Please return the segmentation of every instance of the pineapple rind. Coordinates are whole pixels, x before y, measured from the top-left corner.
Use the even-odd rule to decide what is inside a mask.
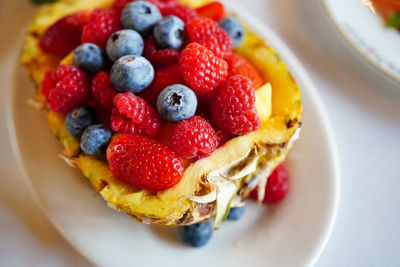
[[[265,182],[267,177],[275,167],[283,161],[291,147],[291,142],[300,126],[300,117],[302,110],[300,95],[297,85],[283,63],[272,49],[267,46],[265,42],[247,30],[244,43],[235,50],[244,56],[258,68],[265,80],[272,84],[272,112],[271,117],[263,121],[260,129],[249,134],[231,139],[223,146],[217,149],[210,157],[202,159],[188,166],[180,183],[171,189],[155,193],[137,189],[115,178],[104,161],[79,153],[79,140],[69,135],[64,126],[65,115],[48,111],[48,121],[54,133],[60,140],[66,151],[64,155],[69,157],[74,166],[78,166],[110,207],[124,211],[134,219],[144,223],[155,223],[167,225],[184,225],[200,222],[216,214],[215,227],[220,224],[229,210],[231,201],[238,192],[243,199],[256,184]],[[45,73],[59,64],[61,58],[52,56],[41,51],[38,46],[38,40],[47,27],[63,16],[78,10],[109,6],[114,0],[94,0],[90,1],[76,0],[63,0],[55,4],[47,5],[40,9],[29,28],[25,43],[21,62],[27,69],[32,79],[36,85],[40,85]],[[71,64],[71,54],[62,61],[63,64]],[[186,4],[199,5],[199,1],[185,0]],[[196,201],[196,197],[208,197],[207,202]],[[44,101],[42,96],[38,87],[38,101]],[[262,178],[256,176],[261,170],[265,174]],[[229,187],[229,192],[223,189],[225,185]],[[249,155],[253,155],[253,160],[248,160]],[[254,179],[261,180],[254,183]]]

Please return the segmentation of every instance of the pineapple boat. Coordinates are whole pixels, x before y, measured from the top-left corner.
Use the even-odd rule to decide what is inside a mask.
[[[110,207],[123,212],[139,222],[167,225],[188,225],[201,222],[214,216],[214,227],[218,227],[232,207],[240,206],[252,190],[257,189],[259,201],[263,200],[268,176],[284,160],[298,136],[301,124],[302,105],[298,86],[277,54],[262,40],[245,27],[241,28],[236,24],[241,19],[227,18],[225,12],[209,12],[213,4],[206,1],[148,1],[145,14],[154,13],[153,7],[158,8],[162,14],[154,28],[154,38],[144,23],[135,26],[135,5],[144,1],[82,0],[61,0],[56,3],[44,5],[38,12],[28,30],[21,61],[37,88],[37,100],[46,112],[49,125],[65,149],[61,155],[70,166],[79,168]],[[72,135],[65,120],[79,114],[79,107],[85,105],[94,107],[103,126],[96,129],[112,136],[106,156],[93,153],[83,144],[87,130],[80,136]],[[190,115],[184,114],[178,119],[168,112],[169,105],[160,100],[166,89],[154,99],[151,90],[155,90],[157,79],[171,80],[169,85],[180,84],[169,89],[179,95],[181,89],[188,94]],[[155,67],[144,73],[146,77],[155,71],[149,81],[138,80],[141,86],[133,86],[118,75],[130,64],[143,60],[145,66],[149,62]],[[143,38],[144,52],[139,51],[137,57],[123,56],[124,45],[107,43],[124,36],[128,38]],[[110,72],[98,69],[110,69],[110,62],[96,69],[96,64],[85,64],[85,51],[100,49],[102,58],[105,50],[111,60],[115,62]],[[176,129],[189,129],[189,134],[197,134],[194,125],[206,133],[204,146],[191,156],[184,155],[191,149],[189,137]],[[80,81],[76,88],[91,87],[91,96],[81,97],[59,94],[54,90],[57,81],[66,87]],[[143,114],[150,117],[148,125],[135,124],[129,119],[133,116],[120,105],[135,102],[143,106]],[[237,110],[224,106],[230,99],[231,91],[248,102],[237,105],[242,108],[247,105],[246,115],[236,116]],[[114,99],[106,99],[92,87],[106,79],[107,86],[103,86]],[[136,37],[113,33],[123,28],[134,29]],[[182,22],[186,32],[184,36],[164,34],[166,29],[182,31]],[[150,162],[151,170],[146,166],[139,170],[140,164],[134,159],[142,159],[145,165],[154,158],[160,162]],[[169,160],[172,171],[159,170],[163,160]],[[144,169],[150,172],[145,180],[137,182]],[[68,81],[62,77],[63,73],[72,73]],[[90,43],[93,48],[78,46],[82,43]],[[158,177],[172,172],[175,177]],[[153,150],[150,154],[146,152],[147,144]],[[136,153],[134,158],[129,158],[129,152]],[[129,127],[120,127],[127,121]],[[122,159],[120,151],[127,152]],[[197,106],[193,112],[193,100]],[[192,59],[200,53],[202,57]],[[201,62],[205,57],[209,62]],[[205,66],[211,70],[200,69]],[[76,41],[76,31],[79,35]]]

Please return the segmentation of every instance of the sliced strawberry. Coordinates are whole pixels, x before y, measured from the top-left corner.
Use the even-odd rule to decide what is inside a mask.
[[[55,23],[46,30],[41,39],[39,44],[42,50],[49,53],[60,55],[65,55],[67,54],[80,44],[80,39],[83,27],[85,26],[88,20],[90,13],[87,11],[82,11],[67,16],[62,18]]]
[[[224,17],[225,15],[225,9],[223,4],[219,2],[215,1],[203,6],[196,9],[197,12],[200,16],[205,17],[218,21]]]

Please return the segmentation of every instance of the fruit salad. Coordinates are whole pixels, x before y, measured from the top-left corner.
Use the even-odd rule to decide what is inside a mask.
[[[238,220],[244,213],[245,201],[249,196],[261,203],[274,204],[283,200],[289,189],[289,176],[283,162],[299,135],[301,124],[302,105],[298,86],[277,54],[267,44],[248,29],[239,16],[232,16],[220,2],[185,0],[91,0],[63,0],[44,5],[38,12],[28,30],[21,60],[37,89],[37,107],[46,112],[49,126],[64,148],[59,155],[69,166],[80,169],[109,207],[122,211],[137,221],[147,224],[158,224],[180,227],[179,234],[184,244],[196,247],[204,245],[225,219]]]
[[[400,1],[398,0],[372,0],[373,5],[377,12],[381,15],[384,20],[387,27],[398,28],[396,29],[400,31]]]

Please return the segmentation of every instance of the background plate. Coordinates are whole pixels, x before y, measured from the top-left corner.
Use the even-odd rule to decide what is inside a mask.
[[[251,202],[244,216],[239,222],[227,222],[217,231],[208,246],[200,249],[187,248],[177,241],[175,228],[142,225],[133,221],[126,216],[106,207],[105,202],[100,198],[95,196],[95,192],[79,171],[68,167],[56,155],[62,148],[49,129],[43,113],[33,111],[26,103],[27,98],[34,98],[34,92],[25,72],[20,66],[16,69],[13,95],[12,128],[16,153],[26,178],[40,205],[58,230],[80,251],[95,264],[107,266],[125,266],[129,265],[144,266],[241,266],[245,264],[249,266],[298,266],[312,264],[321,252],[331,232],[338,208],[339,178],[336,148],[324,109],[313,85],[301,65],[279,38],[270,29],[236,6],[232,6],[233,11],[240,11],[241,16],[256,33],[267,40],[287,64],[301,89],[304,106],[303,127],[300,140],[296,142],[287,164],[292,177],[292,189],[286,200],[281,204],[275,207],[258,206]]]
[[[323,0],[329,17],[342,36],[359,55],[365,60],[369,62],[371,66],[398,82],[400,82],[400,32],[392,28],[384,27],[384,23],[382,19],[369,4],[370,0]]]

